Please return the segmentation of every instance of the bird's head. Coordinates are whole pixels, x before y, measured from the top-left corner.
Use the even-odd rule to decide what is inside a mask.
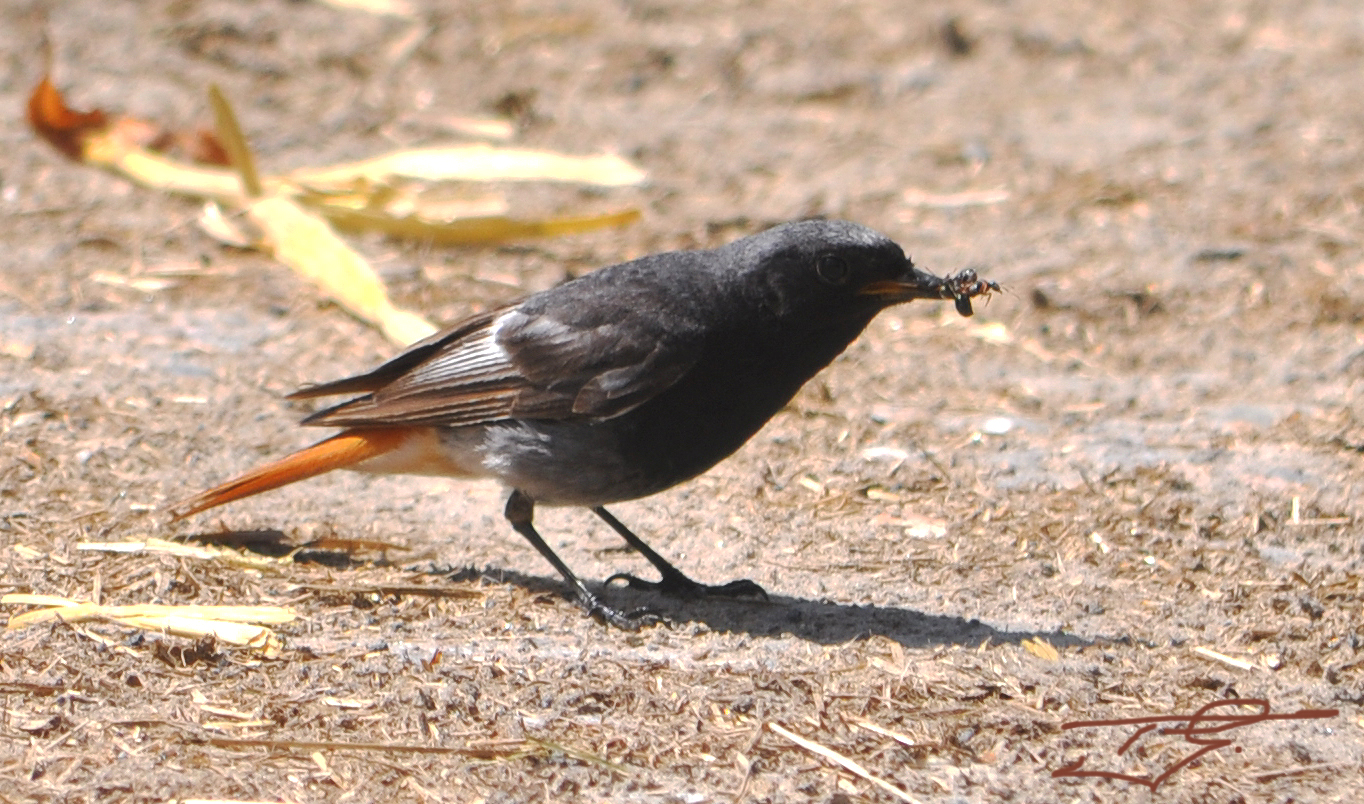
[[[868,320],[883,308],[916,299],[952,299],[961,315],[972,315],[971,298],[1000,290],[997,284],[979,280],[973,270],[967,269],[945,278],[918,269],[895,242],[872,229],[851,222],[832,220],[809,220],[782,225],[732,244],[742,249],[738,260],[766,298],[763,306],[777,317],[787,317],[844,319],[850,317]]]

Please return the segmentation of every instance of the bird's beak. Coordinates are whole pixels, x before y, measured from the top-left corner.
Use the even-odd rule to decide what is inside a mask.
[[[918,299],[954,299],[957,311],[965,317],[973,314],[971,299],[976,296],[988,296],[993,292],[1001,291],[997,283],[979,280],[975,271],[968,268],[947,277],[942,277],[923,271],[908,263],[905,274],[895,280],[879,280],[868,284],[858,291],[860,295],[875,297],[884,304],[891,305]]]
[[[894,304],[919,299],[930,299],[951,298],[951,293],[945,293],[944,279],[918,269],[911,264],[900,278],[889,280],[880,280],[872,282],[860,289],[859,295],[875,297],[887,304]]]

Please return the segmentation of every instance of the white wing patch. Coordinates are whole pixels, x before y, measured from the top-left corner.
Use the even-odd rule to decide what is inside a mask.
[[[452,350],[440,353],[427,362],[419,366],[378,394],[382,398],[393,398],[441,387],[477,385],[511,379],[518,376],[509,354],[497,341],[499,331],[512,313],[505,313],[493,321],[488,327],[475,333]]]

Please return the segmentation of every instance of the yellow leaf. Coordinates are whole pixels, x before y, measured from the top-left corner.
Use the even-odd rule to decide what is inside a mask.
[[[442,222],[430,221],[412,216],[396,218],[380,212],[323,206],[318,210],[340,228],[348,230],[365,230],[380,231],[395,237],[426,240],[442,244],[476,244],[495,243],[524,238],[556,236],[630,224],[640,218],[641,213],[634,209],[596,215],[555,217],[537,220],[527,220],[498,216],[468,218]]]
[[[185,164],[128,143],[116,135],[103,133],[93,135],[85,141],[84,158],[88,163],[116,170],[131,179],[146,186],[167,191],[214,199],[235,205],[242,203],[244,198],[238,174],[228,169],[193,166]]]
[[[323,187],[343,185],[361,178],[381,184],[395,176],[430,181],[555,181],[613,187],[637,185],[644,182],[646,173],[617,155],[575,156],[540,150],[496,147],[484,144],[469,144],[398,151],[366,160],[322,168],[293,171],[288,178],[308,187]]]
[[[390,339],[404,345],[419,340],[436,331],[436,327],[418,315],[395,307],[389,299],[379,278],[367,261],[340,239],[324,219],[315,213],[304,209],[291,199],[275,196],[254,202],[248,208],[248,216],[262,231],[264,245],[272,250],[276,259],[317,284],[341,306],[358,317],[375,325]]]
[[[1022,640],[1020,644],[1027,651],[1033,655],[1047,661],[1058,661],[1060,657],[1057,649],[1044,639],[1039,637],[1030,640],[1026,639]]]
[[[372,13],[378,15],[385,15],[413,19],[417,16],[410,3],[405,0],[322,0],[327,4],[340,8],[345,8]]]

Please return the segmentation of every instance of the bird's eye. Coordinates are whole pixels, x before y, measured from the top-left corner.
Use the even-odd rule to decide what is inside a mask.
[[[834,286],[840,286],[846,284],[851,275],[851,267],[846,259],[838,255],[824,255],[819,258],[816,264],[816,271],[820,279],[827,284]]]

